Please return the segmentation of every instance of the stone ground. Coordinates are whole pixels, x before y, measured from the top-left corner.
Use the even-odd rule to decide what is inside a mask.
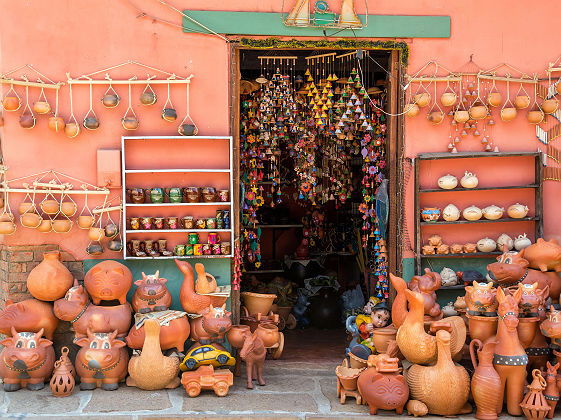
[[[341,405],[336,395],[336,378],[334,374],[335,362],[295,362],[267,360],[263,373],[268,385],[250,390],[246,389],[243,377],[236,378],[227,397],[219,398],[211,391],[203,391],[199,397],[189,398],[182,387],[173,390],[145,391],[123,385],[116,391],[80,391],[76,389],[71,396],[64,398],[53,398],[48,384],[43,390],[34,392],[25,390],[9,393],[0,392],[0,418],[29,419],[39,417],[51,419],[106,419],[117,420],[184,419],[271,419],[292,420],[342,418],[352,420],[369,418],[367,406],[360,406],[350,397],[345,405]],[[380,412],[376,419],[395,417],[391,412]],[[460,420],[475,418],[471,415],[459,417]]]

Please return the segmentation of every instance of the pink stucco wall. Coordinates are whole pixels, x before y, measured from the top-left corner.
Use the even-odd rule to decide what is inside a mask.
[[[25,2],[11,2],[0,13],[0,73],[24,64],[32,64],[54,80],[65,80],[67,71],[74,77],[133,59],[183,76],[194,73],[191,88],[191,113],[203,135],[229,135],[229,58],[229,46],[222,40],[213,36],[183,33],[178,27],[138,16],[139,12],[124,0],[103,0],[95,2],[64,0],[29,0]],[[474,61],[484,69],[506,62],[529,74],[538,72],[543,78],[545,67],[561,53],[555,49],[561,36],[555,30],[558,17],[543,7],[514,7],[507,1],[465,3],[461,2],[403,1],[378,0],[369,2],[370,14],[451,15],[451,39],[408,39],[411,53],[408,72],[412,73],[433,58],[450,70],[459,70],[474,54]],[[104,89],[97,86],[94,90],[95,110],[101,121],[100,130],[84,132],[74,140],[47,130],[46,117],[39,117],[36,128],[28,131],[20,128],[16,115],[5,114],[5,125],[0,131],[5,162],[10,168],[10,179],[52,168],[95,184],[96,174],[96,149],[101,148],[120,148],[120,135],[131,134],[122,128],[120,121],[126,107],[127,92],[125,87],[117,88],[124,101],[114,110],[104,109],[99,102]],[[414,157],[419,152],[444,151],[448,141],[448,126],[432,127],[423,117],[406,121],[406,156]],[[501,150],[535,150],[542,145],[536,140],[534,130],[521,115],[514,123],[497,123],[492,136]],[[88,242],[85,232],[74,229],[69,235],[41,234],[19,227],[16,234],[3,240],[12,244],[60,243],[78,258],[86,257],[84,250]],[[160,100],[155,108],[142,107],[137,100],[142,88],[133,88],[134,108],[141,122],[137,135],[175,135],[177,126],[162,122],[159,115],[166,94],[164,86],[156,89]],[[282,2],[278,0],[233,0],[202,3],[194,0],[175,0],[172,5],[180,9],[194,9],[276,12],[280,11]],[[560,184],[548,182],[545,188],[545,235],[551,237],[559,234],[555,197],[561,192]],[[133,1],[142,11],[177,25],[181,24],[181,16],[160,2]],[[85,85],[74,90],[75,115],[81,120],[89,107],[88,89]],[[172,91],[173,102],[181,119],[185,111],[185,89],[176,86]],[[413,226],[412,202],[413,185],[411,181],[407,187],[406,209],[409,227]],[[146,70],[130,67],[114,73],[115,77],[145,76]],[[68,86],[61,89],[61,114],[66,118],[69,113]],[[500,176],[496,169],[471,165],[469,170],[488,173],[490,178]],[[480,150],[480,145],[473,139],[460,145],[460,150]],[[356,0],[358,13],[364,12],[363,1]],[[9,199],[13,206],[20,201],[20,196]],[[31,89],[32,98],[38,97],[38,90]],[[499,174],[503,180],[510,176],[508,172]],[[49,100],[54,103],[54,93],[48,92]],[[294,2],[286,0],[285,11]],[[455,173],[461,173],[464,168],[454,168]],[[335,8],[337,1],[331,0],[330,4]],[[459,202],[458,207],[471,203]]]

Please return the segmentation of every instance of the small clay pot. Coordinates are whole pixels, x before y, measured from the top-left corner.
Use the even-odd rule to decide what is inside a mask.
[[[444,119],[444,113],[441,111],[433,111],[427,115],[427,119],[430,120],[428,121],[435,125],[440,124]]]
[[[431,99],[431,95],[427,92],[423,92],[414,96],[415,103],[420,107],[424,107],[428,105],[430,103]]]
[[[122,241],[118,240],[110,240],[107,244],[107,248],[112,251],[117,252],[122,251],[123,247],[123,245]]]
[[[39,225],[35,229],[42,233],[48,233],[52,231],[52,221],[49,219],[43,219]]]
[[[557,99],[553,98],[552,99],[548,99],[543,101],[541,105],[541,108],[545,114],[551,114],[553,113],[557,110],[559,105],[559,101]]]
[[[6,235],[10,235],[14,233],[16,229],[16,226],[13,221],[0,221],[0,234]]]
[[[502,101],[502,96],[500,92],[490,92],[487,98],[487,102],[490,106],[497,107],[501,105]]]
[[[451,106],[455,104],[457,100],[457,96],[455,93],[451,92],[444,92],[441,97],[440,100],[443,106]]]
[[[365,359],[360,358],[352,353],[349,353],[350,367],[354,369],[361,369],[361,370],[367,367],[367,360]]]
[[[249,325],[233,325],[230,329],[227,334],[227,338],[230,345],[236,348],[242,348],[245,339],[245,335],[251,333]]]
[[[420,110],[419,106],[417,104],[413,103],[408,103],[410,104],[406,104],[404,108],[405,112],[405,115],[409,117],[415,117],[419,114]]]
[[[83,122],[84,129],[85,128],[89,130],[94,130],[98,128],[100,124],[98,119],[94,117],[86,117]]]
[[[19,109],[21,105],[21,99],[15,96],[6,96],[2,101],[3,106],[6,111],[15,111]]]
[[[78,218],[77,223],[80,229],[88,229],[93,225],[94,221],[94,220],[93,216],[89,215],[82,215],[78,216]]]
[[[80,125],[76,123],[72,122],[65,124],[64,130],[67,137],[71,138],[75,138],[80,132]]]
[[[259,313],[265,315],[269,313],[272,304],[277,295],[273,294],[265,294],[249,292],[242,292],[241,295],[243,299],[245,307],[247,308],[249,315],[253,315]]]
[[[74,215],[76,213],[77,209],[77,205],[73,202],[62,202],[60,206],[60,209],[62,213],[66,216],[70,217]]]
[[[470,108],[469,113],[471,118],[475,120],[477,120],[484,119],[487,115],[487,108],[483,105],[475,105]]]
[[[51,107],[49,103],[45,101],[39,101],[34,103],[33,108],[34,111],[39,114],[46,114],[50,112],[51,111]]]
[[[195,125],[191,124],[183,124],[181,125],[180,125],[178,130],[179,134],[183,135],[184,136],[192,136],[196,134],[196,129]]]
[[[389,343],[389,341],[396,339],[397,329],[392,325],[382,328],[375,328],[372,332],[372,340],[376,350],[379,353],[385,353]]]
[[[104,227],[105,232],[105,236],[108,238],[114,238],[119,232],[119,228],[116,224],[112,223],[109,224]]]
[[[505,108],[501,109],[500,116],[501,114],[501,119],[506,122],[511,121],[515,119],[517,114],[517,109],[512,107],[507,107],[509,108]]]
[[[266,347],[270,347],[277,343],[279,339],[279,333],[278,328],[276,325],[268,323],[262,323],[258,325],[256,331],[257,335],[261,338],[265,346]]]
[[[105,231],[103,228],[95,227],[91,226],[88,232],[88,236],[90,240],[94,241],[98,241],[102,240],[105,236]]]
[[[130,116],[122,118],[122,124],[125,129],[130,130],[136,130],[139,126],[139,121],[136,117],[132,116]]]
[[[48,128],[56,132],[64,131],[65,127],[65,123],[63,118],[55,116],[53,116],[48,119]]]
[[[56,200],[52,199],[46,199],[48,200],[43,200],[40,204],[41,210],[46,214],[53,215],[58,213],[60,209],[60,205],[59,204]]]
[[[118,95],[116,94],[107,94],[102,97],[101,101],[103,105],[107,108],[115,108],[119,103],[120,99]]]
[[[21,127],[26,129],[30,129],[34,127],[35,125],[36,120],[33,114],[22,114],[20,117],[19,122]]]
[[[140,102],[144,105],[152,105],[156,103],[157,99],[157,97],[155,93],[151,92],[143,92],[140,97]]]
[[[70,220],[66,219],[61,219],[59,220],[53,220],[52,223],[52,230],[57,233],[65,233],[69,232],[72,226],[72,222]]]
[[[177,113],[175,109],[171,108],[164,108],[162,111],[161,116],[163,120],[170,122],[174,122],[177,118]]]
[[[34,207],[34,203],[28,202],[23,202],[19,204],[19,211],[20,215],[22,215],[27,212],[30,212],[30,210]],[[31,211],[31,212],[35,212],[36,211]]]
[[[20,220],[22,225],[29,228],[36,228],[41,224],[42,220],[41,216],[35,213],[30,212],[22,215]]]
[[[531,101],[529,96],[525,95],[517,95],[514,100],[514,104],[517,109],[523,109],[527,108],[530,104]]]
[[[471,315],[467,314],[468,322],[468,328],[471,338],[480,340],[484,342],[491,337],[495,335],[497,331],[498,321],[498,317],[487,317],[483,316]]]
[[[98,256],[102,254],[103,252],[103,248],[100,244],[92,243],[86,248],[86,252],[90,255],[94,256]]]
[[[346,390],[351,391],[355,391],[357,388],[357,381],[359,376],[363,371],[365,369],[355,369],[344,366],[338,365],[335,371],[338,378],[341,383],[341,386]]]
[[[469,120],[469,112],[467,111],[461,110],[457,110],[454,114],[454,120],[458,122],[459,123],[463,123]]]
[[[527,116],[527,120],[532,124],[540,124],[543,120],[545,116],[544,114],[545,113],[540,110],[531,110],[533,111],[528,111]]]

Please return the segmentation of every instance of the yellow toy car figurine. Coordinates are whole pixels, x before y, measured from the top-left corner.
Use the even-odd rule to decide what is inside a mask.
[[[202,345],[204,346],[199,346],[192,349],[188,352],[180,365],[181,371],[193,370],[204,365],[211,365],[214,367],[231,366],[235,366],[235,359],[226,351],[219,350],[211,345]]]

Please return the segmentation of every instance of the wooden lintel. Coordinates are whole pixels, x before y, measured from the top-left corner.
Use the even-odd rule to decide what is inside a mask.
[[[59,89],[65,83],[59,82],[55,84],[46,83],[38,82],[34,82],[4,78],[0,78],[0,84],[8,84],[22,86],[35,87],[47,89]]]

